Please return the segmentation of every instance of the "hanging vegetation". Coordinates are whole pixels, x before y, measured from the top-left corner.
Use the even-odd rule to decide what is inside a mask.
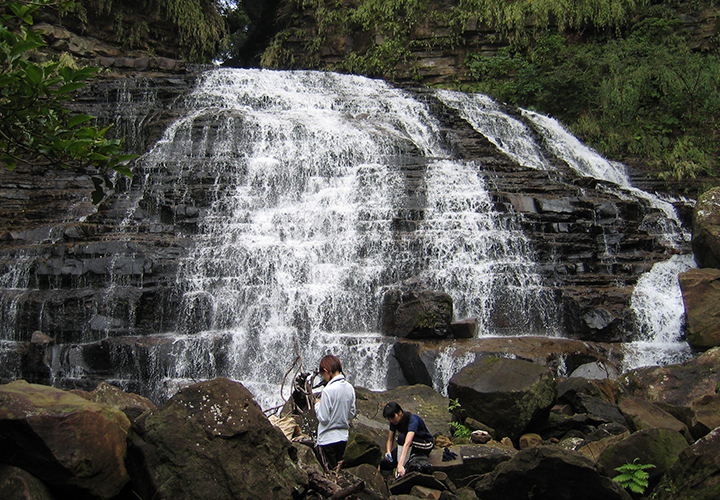
[[[216,0],[133,0],[129,1],[111,0],[83,0],[75,6],[75,13],[87,24],[92,15],[113,19],[112,29],[118,42],[129,48],[142,47],[150,38],[163,39],[162,31],[169,24],[174,40],[181,48],[182,53],[177,55],[189,62],[202,63],[210,62],[218,54],[220,44],[226,32],[225,20],[218,11]]]

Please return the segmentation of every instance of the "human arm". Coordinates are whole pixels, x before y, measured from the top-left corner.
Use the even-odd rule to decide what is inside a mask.
[[[412,443],[415,435],[415,431],[409,431],[406,435],[405,440],[400,457],[398,457],[398,461],[397,470],[399,476],[404,476],[406,472],[405,467],[405,462],[410,451],[412,447]]]
[[[388,439],[386,445],[386,453],[391,454],[392,452],[393,442],[395,434],[395,430],[390,430],[388,434]]]
[[[321,395],[315,398],[314,410],[318,421],[323,424],[327,424],[330,420],[331,412],[330,403],[331,405],[329,394],[325,394],[324,397]]]

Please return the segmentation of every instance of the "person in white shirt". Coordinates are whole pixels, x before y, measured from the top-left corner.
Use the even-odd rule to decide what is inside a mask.
[[[318,454],[327,472],[336,470],[345,450],[349,436],[349,424],[356,414],[356,397],[354,387],[347,382],[342,372],[342,364],[336,356],[328,355],[321,359],[319,366],[319,372],[327,383],[321,394],[315,397],[314,409],[318,420],[318,427],[317,440]]]

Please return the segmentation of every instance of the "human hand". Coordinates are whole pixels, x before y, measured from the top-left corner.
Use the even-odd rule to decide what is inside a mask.
[[[401,477],[405,475],[406,474],[406,470],[404,466],[400,464],[398,464],[397,469],[397,473],[398,477]]]

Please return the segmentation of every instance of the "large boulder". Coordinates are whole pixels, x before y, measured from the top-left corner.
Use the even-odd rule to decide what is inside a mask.
[[[555,400],[556,392],[556,383],[554,377],[548,368],[530,362],[513,359],[494,358],[478,359],[464,368],[451,378],[448,387],[448,394],[451,399],[456,399],[460,406],[456,411],[461,418],[471,417],[494,429],[498,439],[505,436],[516,439],[533,423],[547,416]]]
[[[619,401],[626,397],[635,396],[654,402],[666,403],[678,406],[687,406],[703,396],[715,394],[720,380],[720,348],[714,348],[684,363],[660,367],[656,366],[639,368],[625,373],[616,379],[616,387]]]
[[[651,464],[655,467],[645,470],[649,475],[650,488],[654,487],[662,476],[675,462],[682,451],[688,447],[688,443],[680,433],[667,429],[651,428],[636,432],[624,439],[609,446],[602,452],[597,461],[608,476],[614,477],[620,474],[615,468],[635,461],[639,464]]]
[[[694,401],[690,406],[692,412],[693,426],[691,430],[694,438],[698,439],[706,435],[715,428],[720,427],[720,395],[715,394],[704,396]]]
[[[693,212],[693,234],[692,245],[696,259],[700,267],[720,268],[720,187],[716,187],[702,194],[698,199]]]
[[[657,405],[640,398],[629,397],[623,400],[619,405],[619,409],[625,417],[629,424],[631,432],[652,428],[661,428],[680,433],[688,442],[692,444],[693,438],[687,425],[669,413],[665,411]]]
[[[217,500],[241,498],[268,499],[285,499],[301,495],[307,489],[308,479],[298,462],[297,452],[279,428],[272,425],[254,400],[252,394],[242,385],[223,377],[184,388],[164,404],[145,413],[133,423],[128,454],[134,489],[144,498],[167,499],[210,499]]]
[[[20,380],[0,387],[0,461],[23,469],[38,478],[63,495],[70,495],[80,498],[110,498],[116,496],[130,479],[125,466],[126,440],[130,422],[124,413],[114,408],[90,401],[65,391]]]
[[[147,398],[131,393],[127,393],[112,385],[102,382],[94,390],[90,392],[78,390],[69,391],[91,401],[107,405],[122,411],[131,419],[136,418],[145,411],[153,409],[157,406]]]
[[[619,484],[608,477],[589,459],[576,452],[548,446],[538,446],[521,451],[510,460],[502,463],[491,473],[483,477],[474,489],[479,500],[527,500],[528,498],[562,500],[631,500],[630,496]]]
[[[383,333],[392,336],[414,338],[444,338],[449,336],[453,313],[453,304],[452,297],[446,293],[430,291],[402,291],[398,289],[391,289],[384,294],[381,309],[381,325]]]
[[[720,498],[720,452],[720,427],[681,452],[678,458],[667,472],[653,492],[653,498],[657,500],[710,500]]]
[[[52,493],[46,485],[39,479],[22,469],[4,464],[0,464],[0,490],[3,500],[54,500]]]
[[[692,269],[679,275],[680,282],[686,313],[687,341],[692,347],[698,350],[705,350],[713,347],[720,346],[720,302],[720,269]]]

